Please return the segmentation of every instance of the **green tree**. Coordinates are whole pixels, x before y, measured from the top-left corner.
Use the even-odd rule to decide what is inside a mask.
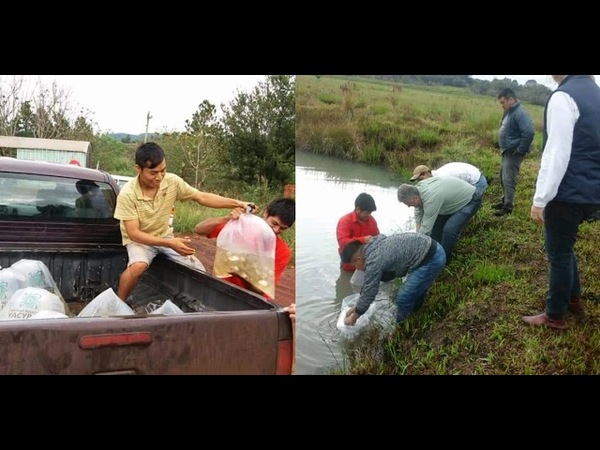
[[[107,135],[97,136],[92,138],[92,146],[93,150],[92,159],[92,164],[94,168],[98,167],[99,169],[113,174],[130,175],[134,175],[134,156],[127,145]]]
[[[270,75],[250,92],[238,92],[236,98],[226,106],[222,104],[225,152],[231,177],[249,184],[259,184],[275,188],[292,181],[294,176],[294,150],[295,130],[294,126],[295,110],[295,78],[289,75]]]

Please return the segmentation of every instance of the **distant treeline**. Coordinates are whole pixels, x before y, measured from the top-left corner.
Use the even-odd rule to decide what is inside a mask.
[[[391,82],[418,85],[441,85],[468,88],[473,92],[477,94],[497,97],[498,92],[504,88],[511,88],[515,93],[518,99],[537,105],[543,106],[552,90],[532,79],[527,81],[524,85],[520,85],[517,81],[506,78],[501,80],[497,79],[491,81],[475,79],[470,75],[354,75],[362,78],[377,79]]]

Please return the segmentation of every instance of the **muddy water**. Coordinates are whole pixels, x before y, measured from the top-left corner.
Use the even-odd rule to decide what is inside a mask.
[[[381,234],[386,234],[413,229],[412,210],[397,201],[397,188],[403,181],[398,175],[373,167],[305,153],[296,153],[296,277],[297,329],[296,356],[296,374],[326,374],[334,367],[341,367],[345,364],[344,347],[349,341],[336,326],[342,307],[342,301],[357,291],[350,284],[351,273],[341,271],[339,267],[340,260],[337,251],[336,228],[339,218],[353,210],[355,197],[362,192],[370,193],[376,201],[377,210],[373,214],[378,223]],[[389,295],[389,287],[382,283],[381,296]]]

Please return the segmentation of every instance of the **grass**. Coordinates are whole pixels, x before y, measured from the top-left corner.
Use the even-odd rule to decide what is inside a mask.
[[[488,178],[494,178],[485,195],[483,206],[466,228],[457,244],[451,265],[445,268],[432,286],[422,309],[387,335],[374,328],[363,334],[359,341],[346,348],[349,363],[331,373],[354,374],[438,374],[521,375],[538,374],[581,375],[600,374],[600,278],[598,272],[600,257],[597,247],[600,237],[600,222],[582,223],[576,247],[587,315],[582,322],[568,316],[568,330],[560,331],[524,325],[520,316],[542,312],[548,285],[548,263],[544,248],[543,228],[528,218],[541,156],[542,107],[524,104],[534,122],[536,133],[531,153],[523,161],[517,187],[516,205],[513,214],[501,218],[495,217],[491,205],[499,201],[502,191],[498,181],[500,157],[497,147],[497,133],[502,112],[496,98],[479,96],[459,88],[402,86],[400,90],[391,83],[355,81],[356,87],[350,91],[354,102],[365,106],[353,110],[351,117],[343,106],[340,85],[349,83],[346,78],[297,76],[296,146],[300,150],[334,155],[339,147],[328,129],[346,137],[343,145],[344,153],[334,156],[393,168],[407,180],[417,164],[426,164],[434,168],[451,161],[469,162],[481,168]],[[327,147],[320,147],[315,135],[328,137]],[[335,102],[323,103],[319,98],[324,95]]]

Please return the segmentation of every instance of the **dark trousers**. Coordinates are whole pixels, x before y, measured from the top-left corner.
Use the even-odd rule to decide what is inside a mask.
[[[594,213],[600,207],[596,205],[588,205],[551,201],[544,209],[545,244],[549,262],[549,289],[546,301],[546,314],[553,319],[563,319],[567,312],[570,299],[581,295],[581,289],[578,268],[578,264],[574,249],[577,238],[578,229],[582,221]]]
[[[525,155],[521,154],[512,154],[510,150],[506,150],[502,155],[500,175],[500,181],[503,191],[502,201],[504,205],[504,209],[512,211],[514,207],[514,202],[517,182],[520,170],[520,167]]]

